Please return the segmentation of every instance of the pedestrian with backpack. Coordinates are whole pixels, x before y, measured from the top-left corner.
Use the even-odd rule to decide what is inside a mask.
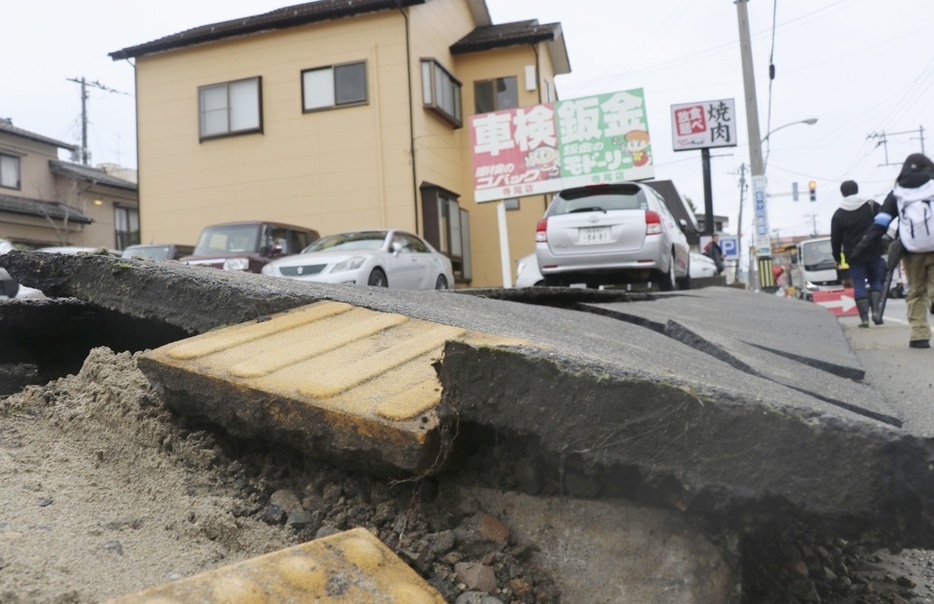
[[[840,189],[843,199],[840,206],[831,217],[831,251],[838,270],[843,266],[844,258],[848,261],[850,278],[853,284],[855,302],[860,316],[860,327],[866,328],[870,327],[869,316],[871,311],[873,322],[878,325],[883,323],[881,307],[883,282],[886,275],[886,264],[882,257],[885,250],[881,244],[877,245],[875,250],[868,254],[866,262],[856,262],[851,259],[853,251],[873,224],[875,217],[879,210],[879,205],[873,200],[864,198],[858,194],[858,185],[855,181],[849,180],[842,183]]]
[[[909,346],[913,348],[930,348],[931,329],[928,322],[929,290],[934,291],[934,162],[923,154],[915,153],[907,157],[896,180],[895,186],[885,199],[871,227],[853,252],[853,261],[864,262],[870,258],[891,221],[898,217],[898,238],[904,249],[903,261],[908,281],[908,291],[906,297],[908,319],[911,330]]]

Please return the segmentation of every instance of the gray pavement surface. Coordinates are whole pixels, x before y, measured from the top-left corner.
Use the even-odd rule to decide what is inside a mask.
[[[866,372],[863,382],[878,393],[903,421],[903,429],[927,437],[934,435],[934,349],[912,349],[907,346],[910,336],[904,300],[889,300],[884,315],[884,324],[880,326],[872,324],[869,329],[859,328],[857,317],[840,317],[839,322],[850,344],[851,349]],[[929,322],[934,322],[934,316],[929,316]]]

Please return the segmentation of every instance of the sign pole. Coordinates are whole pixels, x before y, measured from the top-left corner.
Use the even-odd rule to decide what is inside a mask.
[[[750,157],[750,168],[755,208],[755,249],[761,288],[770,288],[774,286],[773,274],[771,268],[771,238],[767,210],[767,183],[764,170],[755,85],[747,7],[748,0],[735,0],[738,14],[740,45],[743,73]]]
[[[510,288],[513,286],[509,244],[508,226],[506,216],[506,212],[505,201],[500,201],[497,205],[497,213],[501,259],[502,276],[504,288]]]
[[[702,154],[703,174],[703,183],[705,202],[705,234],[712,235],[715,231],[712,192],[710,156],[710,150],[708,146],[701,149]]]

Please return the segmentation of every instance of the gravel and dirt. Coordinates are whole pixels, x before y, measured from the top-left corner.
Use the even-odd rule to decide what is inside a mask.
[[[245,442],[167,411],[136,365],[136,356],[100,348],[92,350],[80,373],[0,399],[0,604],[79,604],[99,602],[353,527],[367,527],[432,584],[449,602],[495,604],[563,601],[550,575],[535,564],[532,551],[509,538],[509,527],[451,486],[430,481],[390,482],[352,473],[260,443]],[[851,604],[934,603],[934,554],[925,551],[871,552],[851,543],[786,526],[750,539],[744,548],[745,603],[830,603]]]

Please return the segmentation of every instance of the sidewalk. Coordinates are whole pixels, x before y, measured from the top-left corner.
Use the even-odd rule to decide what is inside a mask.
[[[912,433],[924,435],[934,435],[934,349],[909,349],[908,344],[910,333],[903,305],[892,305],[885,313],[883,326],[872,324],[869,329],[858,328],[859,318],[852,316],[838,317],[853,351],[867,373],[863,381],[879,392],[893,408],[897,410],[904,422],[904,428]]]

